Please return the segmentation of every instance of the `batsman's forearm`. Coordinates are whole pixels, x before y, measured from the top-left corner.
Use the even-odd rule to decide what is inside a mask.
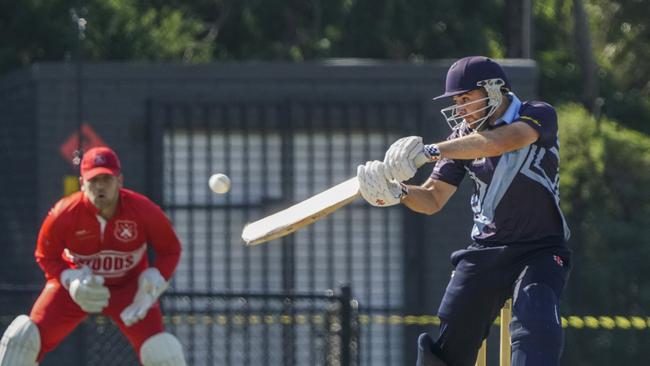
[[[501,154],[501,150],[499,144],[488,136],[480,133],[476,133],[459,138],[438,143],[437,145],[443,158],[465,160],[486,157],[497,156]]]
[[[416,212],[428,215],[436,214],[442,207],[439,202],[437,202],[434,195],[432,195],[429,189],[419,186],[408,185],[408,195],[401,199],[401,203],[408,207],[410,209]]]
[[[466,160],[487,157],[499,156],[504,153],[517,150],[534,143],[538,140],[539,136],[538,132],[523,122],[516,122],[491,130],[483,131],[464,136],[456,139],[450,140],[437,144],[441,157],[445,158]]]

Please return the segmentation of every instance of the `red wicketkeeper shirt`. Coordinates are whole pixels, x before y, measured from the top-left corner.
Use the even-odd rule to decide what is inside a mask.
[[[141,272],[148,267],[147,247],[151,246],[155,253],[155,266],[168,281],[179,262],[181,250],[180,243],[168,218],[160,208],[146,197],[131,190],[121,189],[118,206],[114,217],[107,221],[98,215],[98,210],[80,191],[62,199],[55,204],[44,221],[39,234],[35,253],[36,261],[44,271],[47,279],[59,278],[62,271],[69,268],[78,268],[85,265],[91,268],[94,274],[104,276],[106,285],[117,285],[138,277]]]

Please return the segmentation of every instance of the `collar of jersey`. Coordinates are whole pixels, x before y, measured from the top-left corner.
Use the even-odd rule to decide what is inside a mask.
[[[519,117],[519,111],[522,103],[518,97],[512,92],[508,92],[506,95],[510,101],[510,105],[503,115],[498,119],[494,125],[495,127],[504,124],[510,124],[514,121]]]

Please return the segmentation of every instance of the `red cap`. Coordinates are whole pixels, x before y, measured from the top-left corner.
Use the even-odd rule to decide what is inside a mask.
[[[80,169],[82,178],[85,180],[89,180],[100,174],[110,174],[115,176],[119,176],[121,171],[121,165],[117,154],[111,149],[107,147],[95,147],[84,153]]]

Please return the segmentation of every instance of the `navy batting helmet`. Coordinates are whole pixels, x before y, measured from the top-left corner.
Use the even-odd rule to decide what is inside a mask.
[[[461,59],[452,64],[447,73],[446,78],[446,82],[445,93],[434,98],[434,100],[445,97],[449,97],[465,93],[481,87],[481,81],[492,79],[501,79],[504,83],[503,87],[510,90],[510,83],[503,69],[498,63],[487,57],[481,56],[469,56]]]

